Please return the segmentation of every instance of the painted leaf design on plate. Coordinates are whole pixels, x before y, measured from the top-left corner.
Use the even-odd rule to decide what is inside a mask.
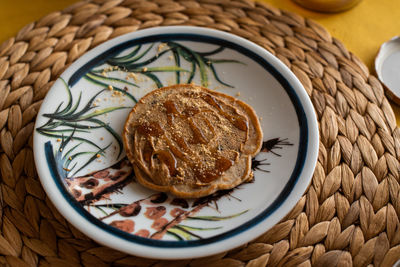
[[[218,74],[215,65],[223,63],[235,63],[244,64],[238,60],[226,59],[214,59],[210,57],[223,51],[224,47],[221,46],[208,52],[201,52],[195,51],[187,46],[171,41],[163,43],[159,43],[157,50],[154,42],[146,48],[141,45],[134,46],[131,52],[124,56],[118,56],[106,60],[104,66],[99,66],[95,69],[85,74],[85,78],[97,84],[115,82],[116,84],[137,86],[137,84],[128,81],[113,77],[113,73],[122,71],[128,74],[127,79],[131,78],[137,83],[139,80],[137,75],[142,75],[152,80],[158,88],[165,86],[162,80],[158,77],[156,73],[163,72],[168,72],[175,73],[175,80],[176,84],[183,83],[192,83],[196,73],[199,73],[201,85],[207,87],[209,86],[209,75],[211,74],[218,83],[228,87],[234,87],[223,81]],[[148,66],[164,56],[168,55],[174,59],[175,65],[161,66]],[[183,61],[186,61],[191,67],[187,69],[182,68]],[[182,73],[190,73],[186,80],[182,78]]]

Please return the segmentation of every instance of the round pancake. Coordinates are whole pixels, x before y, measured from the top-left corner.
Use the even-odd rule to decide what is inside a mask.
[[[170,192],[180,197],[200,197],[208,195],[218,190],[232,188],[252,177],[251,166],[251,157],[258,153],[262,145],[262,131],[257,117],[253,109],[245,103],[227,95],[215,92],[203,87],[186,84],[181,84],[155,90],[140,99],[128,116],[124,127],[123,138],[128,158],[133,165],[138,182],[147,187],[159,191]]]

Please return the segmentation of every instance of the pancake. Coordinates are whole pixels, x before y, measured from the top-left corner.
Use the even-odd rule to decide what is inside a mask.
[[[251,158],[260,151],[262,144],[262,133],[259,121],[253,109],[245,103],[230,96],[198,86],[186,84],[181,84],[154,90],[139,100],[128,116],[124,127],[123,138],[128,159],[133,164],[136,177],[138,182],[146,187],[159,191],[170,192],[179,197],[189,198],[206,196],[219,190],[232,188],[252,178],[251,163]]]

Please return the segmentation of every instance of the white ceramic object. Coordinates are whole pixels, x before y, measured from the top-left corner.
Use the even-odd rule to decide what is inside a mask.
[[[77,228],[98,242],[124,252],[144,257],[164,259],[180,259],[206,256],[235,248],[259,236],[281,220],[295,205],[309,185],[317,159],[319,141],[317,122],[313,107],[305,90],[292,72],[280,61],[261,47],[242,38],[220,31],[197,27],[176,26],[146,29],[122,36],[109,41],[86,53],[68,68],[55,83],[44,100],[36,121],[34,137],[34,153],[36,166],[43,186],[60,213]],[[120,136],[125,119],[135,101],[151,90],[161,86],[177,83],[194,82],[239,98],[252,106],[260,117],[264,135],[263,151],[253,160],[254,182],[241,185],[233,190],[221,192],[205,198],[187,200],[177,199],[170,195],[149,190],[135,182],[130,164],[126,160]]]
[[[385,85],[386,93],[390,99],[400,105],[400,48],[400,37],[395,37],[390,40],[382,45],[375,59],[375,70],[380,81]]]

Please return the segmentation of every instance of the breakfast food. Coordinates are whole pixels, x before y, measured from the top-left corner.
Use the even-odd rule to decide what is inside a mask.
[[[259,121],[253,109],[245,103],[230,96],[210,90],[206,88],[189,84],[180,84],[155,90],[140,99],[130,113],[124,126],[123,139],[128,158],[133,165],[137,181],[144,186],[159,191],[170,192],[182,198],[201,197],[211,194],[218,190],[232,188],[253,177],[251,169],[251,159],[260,151],[262,144],[262,133]]]

